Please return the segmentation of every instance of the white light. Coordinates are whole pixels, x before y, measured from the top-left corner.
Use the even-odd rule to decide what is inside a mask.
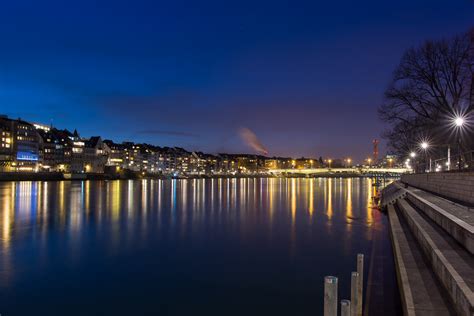
[[[423,149],[427,149],[429,145],[428,144],[427,142],[423,142],[421,145],[421,146]]]
[[[464,125],[465,121],[463,117],[456,117],[455,121],[455,125],[458,127],[462,127]]]
[[[411,152],[410,155],[413,159],[416,155],[416,153],[415,152]]]

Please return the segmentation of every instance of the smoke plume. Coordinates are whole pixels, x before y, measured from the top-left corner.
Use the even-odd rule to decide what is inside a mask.
[[[267,149],[266,149],[257,137],[255,133],[249,129],[244,127],[243,127],[239,129],[239,132],[240,136],[245,143],[259,154],[267,155],[268,153]]]

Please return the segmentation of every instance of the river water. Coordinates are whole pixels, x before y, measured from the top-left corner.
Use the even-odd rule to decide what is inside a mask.
[[[397,306],[395,273],[390,270],[391,253],[386,216],[370,206],[374,180],[363,178],[295,178],[242,179],[21,182],[0,182],[0,315],[312,315],[321,315],[323,308],[323,279],[325,275],[339,276],[340,298],[350,298],[350,273],[355,269],[356,253],[366,254],[366,284],[377,284],[377,273],[371,273],[376,268],[374,240],[381,242],[377,255],[390,263],[383,274],[384,283],[366,290],[371,293],[371,304],[377,304],[377,293],[385,291],[386,306]]]

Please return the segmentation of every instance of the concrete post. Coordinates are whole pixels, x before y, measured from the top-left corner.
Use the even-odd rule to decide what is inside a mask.
[[[358,291],[359,273],[357,272],[352,272],[351,277],[351,316],[357,316],[357,312],[358,300],[359,300],[358,295]]]
[[[357,315],[360,316],[362,315],[363,303],[363,288],[364,268],[364,255],[362,254],[358,254],[357,257],[357,271],[359,275],[359,280],[357,288],[358,296],[359,299],[357,303]]]
[[[341,316],[350,316],[351,307],[351,303],[350,300],[341,300]]]
[[[325,276],[324,293],[324,316],[337,316],[338,295],[338,281],[337,277],[331,276]]]

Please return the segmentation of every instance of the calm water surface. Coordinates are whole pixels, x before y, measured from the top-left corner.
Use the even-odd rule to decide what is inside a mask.
[[[52,182],[0,182],[0,312],[2,316],[19,315],[313,315],[322,314],[323,278],[326,274],[339,276],[341,297],[349,298],[350,273],[355,267],[355,257],[358,252],[366,253],[369,266],[374,232],[386,228],[386,217],[370,207],[373,188],[371,179],[261,179],[156,180]]]

